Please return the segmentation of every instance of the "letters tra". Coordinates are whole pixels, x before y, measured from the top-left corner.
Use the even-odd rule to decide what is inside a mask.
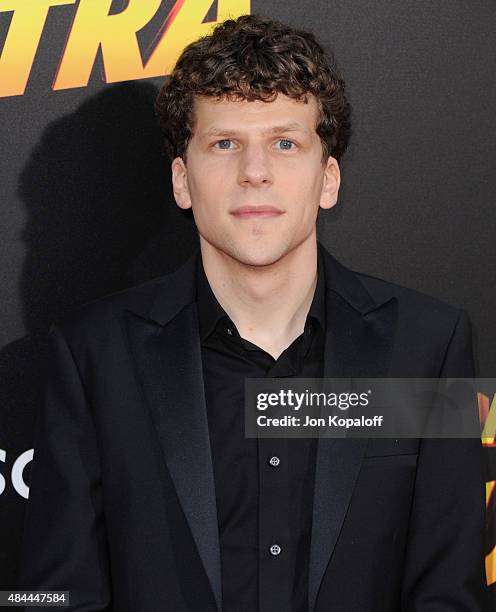
[[[250,12],[250,0],[218,0],[217,21],[204,23],[204,19],[212,4],[212,0],[177,0],[159,30],[148,58],[144,65],[136,34],[155,16],[163,0],[129,0],[121,12],[109,16],[112,0],[80,0],[74,17],[53,83],[53,90],[87,86],[99,48],[101,50],[104,67],[104,80],[108,83],[162,76],[170,72],[183,48],[190,42],[208,33],[217,22]],[[25,91],[50,7],[75,4],[77,0],[0,0],[0,12],[14,12],[0,58],[0,96],[22,95]]]

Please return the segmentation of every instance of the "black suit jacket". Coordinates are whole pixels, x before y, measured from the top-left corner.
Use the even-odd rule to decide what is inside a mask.
[[[38,413],[30,494],[27,508],[18,587],[31,590],[70,590],[70,611],[168,612],[221,610],[222,591],[215,491],[205,404],[195,289],[195,255],[174,273],[83,305],[76,313],[50,329],[51,356],[42,409]],[[484,492],[480,440],[411,440],[319,439],[317,455],[309,578],[309,609],[313,612],[418,612],[479,611],[487,609],[484,570]],[[466,313],[414,291],[347,269],[324,250],[327,280],[327,322],[324,372],[326,377],[466,377],[473,375],[470,326]]]

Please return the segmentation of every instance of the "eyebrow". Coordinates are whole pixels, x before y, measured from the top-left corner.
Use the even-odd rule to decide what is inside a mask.
[[[296,122],[292,122],[292,123],[277,125],[264,130],[263,133],[272,134],[285,132],[298,131],[308,133],[308,130],[300,124]],[[200,134],[199,137],[202,138],[213,136],[237,135],[241,133],[239,130],[228,128],[220,128],[213,126]]]

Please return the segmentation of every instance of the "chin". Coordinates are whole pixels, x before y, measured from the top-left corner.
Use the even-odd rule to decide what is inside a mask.
[[[259,236],[254,240],[252,236],[234,236],[227,234],[223,236],[208,237],[202,234],[203,239],[215,250],[224,254],[243,265],[260,267],[265,266],[269,266],[277,262],[292,250],[292,241],[289,237],[285,239],[281,236]]]
[[[233,250],[229,255],[244,265],[257,266],[268,266],[273,264],[280,260],[289,251],[283,247],[285,246],[272,244],[272,245],[265,247],[265,248],[259,245],[247,248],[246,245],[241,246]]]

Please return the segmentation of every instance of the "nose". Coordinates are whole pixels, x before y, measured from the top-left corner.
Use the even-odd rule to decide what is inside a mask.
[[[240,158],[238,173],[238,181],[241,186],[254,186],[258,187],[272,184],[273,180],[271,164],[268,153],[261,144],[250,144],[244,149]]]

